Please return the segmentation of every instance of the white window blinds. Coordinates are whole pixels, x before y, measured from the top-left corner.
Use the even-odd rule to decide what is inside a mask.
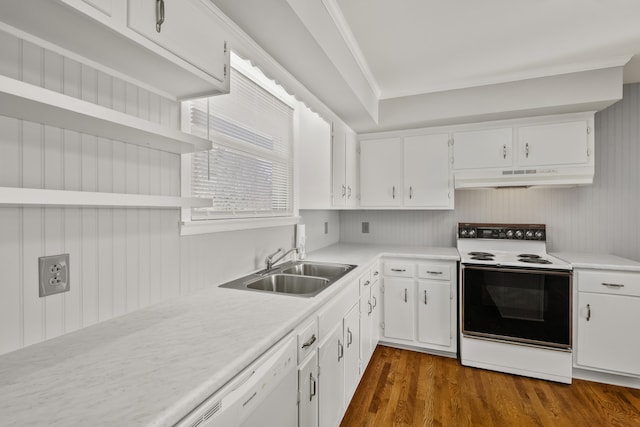
[[[213,208],[193,208],[192,220],[252,217],[292,216],[292,175],[293,171],[292,134],[293,110],[284,102],[234,68],[231,77],[229,94],[208,98],[186,101],[182,112],[188,114],[187,131],[213,141],[213,150],[192,154],[191,196],[213,199]]]

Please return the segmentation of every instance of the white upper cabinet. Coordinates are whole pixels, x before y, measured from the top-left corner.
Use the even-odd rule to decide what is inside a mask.
[[[447,133],[437,135],[425,135],[408,137],[404,138],[404,205],[414,207],[438,207],[447,208],[452,207],[452,200],[450,196],[452,191],[450,187],[451,181],[449,163],[449,147]]]
[[[332,203],[333,207],[351,208],[358,206],[357,163],[357,141],[355,133],[340,126],[334,124],[332,143]]]
[[[518,152],[517,165],[522,166],[566,165],[577,164],[583,164],[588,162],[589,149],[588,128],[588,122],[583,120],[557,124],[517,127],[518,139]]]
[[[374,139],[361,141],[360,164],[361,171],[360,190],[362,207],[369,207],[422,209],[453,209],[453,182],[450,170],[448,134],[435,134],[433,135],[417,135],[400,138]]]
[[[498,129],[493,129],[476,131],[458,132],[453,134],[453,166],[454,170],[467,169],[498,168],[510,167],[512,164],[512,140],[513,132],[512,128],[502,128]]]
[[[331,128],[330,124],[302,104],[298,104],[294,116],[297,122],[297,130],[296,135],[299,184],[299,209],[329,209],[331,205],[332,189],[331,158]]]
[[[154,89],[163,94],[182,99],[229,92],[229,53],[225,41],[226,24],[220,11],[208,0],[120,0],[31,0],[27,2],[17,1],[0,1],[0,20],[14,28],[30,34],[37,41],[45,41],[50,49],[66,56],[77,55],[80,62],[93,62],[109,74],[125,76],[137,85]],[[158,31],[157,25],[163,16],[164,20]]]
[[[211,10],[203,0],[159,0],[128,0],[128,13],[127,26],[134,31],[201,70],[222,84],[226,81],[228,71],[227,56],[227,49],[223,29],[216,22]],[[163,17],[163,24],[158,24]],[[164,8],[163,12],[157,8]]]
[[[361,186],[360,191],[361,197],[360,204],[364,207],[400,207],[402,202],[402,185],[403,169],[402,140],[398,138],[360,141],[361,159],[360,166]]]

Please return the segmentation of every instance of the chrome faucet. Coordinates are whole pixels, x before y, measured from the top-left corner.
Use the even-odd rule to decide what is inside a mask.
[[[297,248],[293,248],[285,252],[284,248],[279,248],[277,251],[269,255],[265,259],[265,263],[266,267],[265,272],[269,272],[273,267],[276,263],[288,255],[293,252],[298,253],[299,249]],[[273,258],[281,252],[284,253],[274,260]]]

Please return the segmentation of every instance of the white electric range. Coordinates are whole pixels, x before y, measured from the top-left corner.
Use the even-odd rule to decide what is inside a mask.
[[[503,224],[459,223],[457,247],[461,257],[460,280],[460,354],[462,365],[477,367],[566,383],[570,383],[572,375],[572,266],[564,261],[550,255],[546,251],[546,226],[539,224]]]

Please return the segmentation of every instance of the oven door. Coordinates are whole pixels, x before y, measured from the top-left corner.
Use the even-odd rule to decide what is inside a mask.
[[[552,270],[473,265],[462,265],[462,335],[570,350],[572,345],[572,272]]]

